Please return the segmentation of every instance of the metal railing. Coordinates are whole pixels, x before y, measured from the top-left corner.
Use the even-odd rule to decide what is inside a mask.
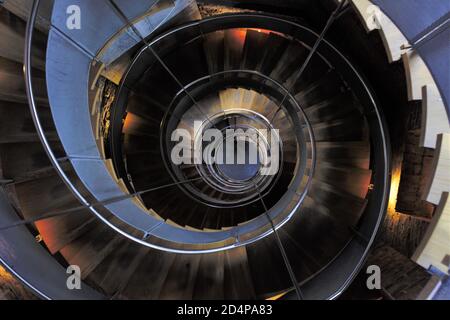
[[[30,17],[27,26],[25,53],[25,61],[24,70],[26,78],[27,97],[29,101],[30,109],[34,123],[43,146],[52,165],[64,183],[81,204],[81,206],[57,212],[51,212],[32,220],[24,221],[25,224],[60,215],[65,215],[85,209],[88,209],[104,223],[122,235],[141,244],[156,249],[176,253],[196,254],[197,253],[208,253],[225,250],[247,245],[269,235],[285,224],[293,215],[295,210],[280,222],[276,224],[276,229],[270,228],[263,232],[259,235],[243,241],[239,240],[239,235],[233,244],[211,249],[188,250],[182,249],[175,249],[153,244],[143,240],[149,237],[150,233],[144,232],[143,238],[138,238],[126,232],[109,221],[97,208],[116,202],[127,199],[164,188],[191,183],[193,180],[180,181],[176,181],[172,184],[167,185],[108,199],[102,201],[90,202],[85,197],[70,179],[64,171],[60,163],[60,158],[56,157],[45,135],[45,132],[40,121],[33,92],[31,62],[31,54],[34,26],[39,6],[40,1],[36,0],[33,5]],[[302,113],[307,125],[308,131],[312,145],[312,163],[307,183],[304,190],[300,195],[299,204],[296,209],[300,206],[312,182],[315,164],[315,158],[314,135],[310,124],[300,105],[296,104],[297,110]],[[180,31],[193,26],[197,26],[201,22],[196,22],[175,29],[159,37],[151,43],[147,43],[142,52],[175,32]],[[288,97],[296,103],[295,99],[291,96],[289,90],[269,77],[260,74],[263,78],[272,82],[284,92],[283,101]],[[153,53],[158,60],[165,65],[165,70],[171,71],[153,49]],[[309,61],[308,59],[302,67],[303,70]],[[127,20],[127,26],[132,26],[131,22]],[[245,70],[239,70],[239,72],[248,72]],[[176,78],[173,72],[169,73]],[[183,86],[185,92],[189,91]],[[125,15],[120,15],[125,19]],[[318,42],[322,41],[319,37]]]
[[[270,234],[275,233],[280,251],[284,253],[284,249],[276,230],[284,224],[274,225],[272,219],[268,216],[268,221],[271,226],[267,231],[258,237],[247,242],[238,242],[218,248],[195,250],[187,250],[170,248],[158,245],[145,241],[126,232],[109,221],[96,207],[129,198],[159,189],[191,182],[192,181],[180,181],[155,188],[97,202],[90,202],[75,185],[64,171],[47,138],[38,114],[32,83],[33,78],[31,57],[34,26],[39,8],[40,0],[34,0],[30,16],[27,25],[25,43],[24,70],[26,81],[27,96],[31,113],[39,138],[52,165],[61,179],[81,205],[78,207],[63,211],[50,213],[32,220],[23,221],[23,224],[36,222],[41,219],[67,214],[83,209],[88,209],[100,220],[115,231],[125,237],[142,245],[155,249],[174,253],[187,254],[210,253],[234,248],[254,242]],[[344,56],[328,42],[324,39],[325,33],[344,8],[343,0],[330,17],[325,27],[320,35],[308,30],[317,37],[317,39],[307,59],[298,71],[299,78],[321,43],[324,43],[346,63],[348,67],[359,82],[367,101],[372,107],[369,114],[372,116],[371,120],[378,129],[376,149],[382,153],[375,156],[381,165],[377,178],[379,191],[377,199],[379,203],[373,206],[374,213],[369,220],[366,228],[361,227],[361,234],[369,234],[363,255],[351,272],[343,287],[349,284],[348,279],[352,279],[363,262],[364,256],[372,243],[385,208],[389,176],[388,160],[389,156],[388,144],[383,120],[370,90],[363,79],[356,70]],[[150,43],[146,43],[146,47],[173,77],[178,80],[163,61],[151,47],[166,37],[186,28],[195,27],[211,22],[228,24],[230,17],[214,17],[185,25],[174,29],[157,38]],[[259,19],[266,19],[273,22],[286,24],[292,27],[306,29],[298,24],[278,18],[260,15],[240,14],[235,16],[241,18],[249,18],[253,23]],[[288,259],[284,254],[283,258],[290,275],[297,298],[301,299],[305,296],[302,292],[293,272]],[[301,199],[300,204],[306,195],[311,182],[315,166],[315,149],[313,146],[313,162],[310,179]],[[281,86],[286,94],[280,106],[291,94],[289,89]],[[314,143],[314,135],[308,123],[308,130],[312,138],[310,142]],[[122,14],[129,26],[133,29],[133,24]],[[263,198],[258,190],[261,201],[267,212]],[[348,246],[343,249],[342,253],[350,247],[351,241]],[[335,291],[334,295],[328,297],[334,298],[339,292]],[[185,86],[178,81],[184,90],[186,90]],[[337,257],[333,263],[341,258]]]

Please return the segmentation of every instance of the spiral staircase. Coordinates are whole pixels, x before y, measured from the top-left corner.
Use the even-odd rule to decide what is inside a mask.
[[[437,86],[421,58],[412,51],[400,52],[399,41],[409,42],[383,13],[367,11],[368,1],[334,2],[323,29],[317,32],[305,22],[265,12],[241,12],[201,18],[195,0],[93,1],[34,1],[6,0],[0,10],[0,38],[9,45],[0,47],[1,177],[0,261],[40,297],[48,299],[267,299],[275,296],[287,299],[334,299],[341,294],[359,271],[374,240],[385,212],[389,190],[390,144],[383,112],[369,83],[348,58],[327,39],[327,32],[346,10],[356,10],[369,31],[372,15],[385,19],[381,24],[388,55],[393,62],[403,56],[411,99],[415,99],[425,84],[427,118],[423,138],[424,146],[441,149],[429,193],[439,196],[448,189],[448,124],[446,108]],[[261,163],[210,165],[202,162],[174,163],[170,155],[175,145],[172,134],[176,129],[189,133],[191,147],[202,142],[201,138],[209,128],[223,133],[230,129],[250,129],[262,139],[261,130],[279,129],[275,147],[266,142],[265,148],[278,158],[276,174],[263,175]],[[83,282],[80,290],[67,288],[67,265],[79,265]],[[81,14],[81,29],[66,26],[70,5],[77,5]],[[218,148],[225,148],[226,141],[216,140]],[[440,118],[439,125],[429,119]]]

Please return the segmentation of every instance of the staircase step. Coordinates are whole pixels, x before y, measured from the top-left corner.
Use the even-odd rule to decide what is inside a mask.
[[[99,223],[97,226],[64,247],[59,251],[69,264],[80,266],[82,279],[85,279],[107,256],[116,251],[122,238],[120,235],[103,223]]]
[[[129,112],[126,117],[125,120],[122,131],[125,134],[130,134],[140,136],[149,136],[151,137],[155,135],[155,132],[159,126],[159,123],[155,121],[151,121],[133,113]]]
[[[55,172],[53,175],[42,178],[15,184],[15,190],[20,206],[21,212],[26,219],[34,219],[50,213],[63,211],[74,208],[79,208],[81,204],[74,197]],[[80,209],[64,215],[43,220],[36,222],[36,226],[50,251],[54,254],[70,242],[76,239],[87,231],[98,222],[90,211],[86,209]]]
[[[315,273],[323,266],[329,262],[342,248],[351,237],[350,229],[333,214],[332,209],[328,209],[310,197],[306,197],[300,208],[293,216],[289,222],[280,229],[280,236],[285,244],[290,242],[294,244],[293,251],[289,251],[288,257],[295,259],[297,255],[298,257],[305,261],[306,267],[310,272]],[[297,274],[299,281],[305,278],[300,278],[301,274]]]
[[[195,286],[193,298],[195,300],[214,300],[218,299],[223,300],[224,298],[225,259],[225,252],[219,252],[212,254],[203,254],[201,257],[200,264]]]
[[[170,269],[158,298],[166,300],[180,299],[189,300],[193,298],[194,291],[201,258],[201,255],[186,255],[179,254],[176,257]]]
[[[224,31],[217,31],[204,35],[205,40],[204,45],[205,56],[208,66],[209,74],[214,74],[220,72],[224,70]]]
[[[163,286],[177,255],[156,250],[151,250],[144,256],[125,287],[117,296],[118,298],[135,299],[143,299],[154,300],[159,298]]]
[[[362,116],[356,112],[354,112],[344,118],[337,120],[326,122],[322,122],[313,126],[313,130],[316,142],[321,142],[328,141],[332,142],[347,141],[352,141],[363,140],[365,137],[365,127],[361,127],[364,124]]]
[[[229,29],[224,31],[224,70],[236,70],[240,69],[242,58],[243,49],[246,35],[246,29]]]
[[[263,48],[267,40],[268,34],[254,30],[248,30],[246,33],[246,37],[243,50],[243,59],[241,64],[241,68],[247,70],[255,70],[256,67],[259,61],[263,58],[264,51],[260,49]]]
[[[331,163],[321,162],[316,165],[316,170],[315,179],[328,183],[357,197],[362,198],[366,197],[371,179],[372,171],[368,170],[350,167],[335,165]]]
[[[14,2],[10,0],[5,4],[1,5],[5,7],[0,7],[0,43],[7,44],[0,47],[0,57],[2,57],[18,63],[22,64],[24,60],[23,58],[26,27],[26,21],[29,16],[20,18],[6,9],[12,9],[10,4]],[[33,67],[41,70],[45,70],[45,60],[46,36],[39,31],[35,30],[33,37],[32,62]],[[15,13],[19,13],[17,9]]]
[[[264,299],[274,295],[292,286],[291,281],[282,256],[276,242],[274,234],[273,234],[247,246],[248,263],[250,268],[256,294],[258,298],[262,298]],[[264,260],[264,264],[260,262]]]
[[[98,287],[106,294],[106,296],[119,298],[120,293],[121,293],[135,273],[137,269],[151,249],[134,243],[127,239],[122,239],[116,251],[114,251],[106,258],[91,272],[85,282],[89,284],[91,283]]]
[[[0,100],[2,100],[23,103],[27,104],[28,102],[26,95],[26,89],[23,72],[23,67],[22,63],[17,62],[0,57]],[[48,102],[46,92],[46,85],[44,75],[38,72],[34,72],[35,77],[33,80],[33,87],[36,98],[36,102],[39,104],[48,105]]]
[[[224,283],[225,300],[242,300],[255,299],[256,297],[253,281],[249,267],[246,248],[244,247],[241,247],[225,251],[225,260]]]
[[[367,200],[354,196],[336,187],[314,179],[310,191],[311,196],[315,202],[319,203],[329,209],[333,217],[335,217],[341,221],[343,225],[350,228],[355,226],[363,212],[367,203]]]
[[[0,126],[0,144],[5,143],[32,142],[36,142],[40,141],[36,131],[35,126],[30,113],[28,105],[19,103],[4,101],[0,101],[0,116],[9,119]],[[53,120],[49,109],[40,107],[39,106],[38,110],[41,123],[46,134],[47,139],[51,141],[56,141],[57,139],[56,131],[53,124]]]
[[[343,165],[365,169],[369,169],[370,155],[370,145],[368,141],[348,141],[336,142],[324,141],[316,143],[317,159],[318,162],[330,162],[339,165]],[[308,150],[311,148],[308,145]]]
[[[274,79],[281,83],[285,82],[299,69],[306,58],[308,53],[304,46],[297,42],[291,41],[286,49],[283,54],[278,61],[276,66],[271,73],[270,76]]]
[[[47,155],[44,151],[40,142],[22,142],[16,143],[0,144],[0,157],[2,160],[2,164],[3,176],[9,179],[15,180],[17,178],[21,178],[28,175],[31,175],[35,172],[50,167],[51,165]],[[57,158],[58,157],[62,157],[64,154],[62,150],[62,146],[58,143],[54,143],[50,145]]]

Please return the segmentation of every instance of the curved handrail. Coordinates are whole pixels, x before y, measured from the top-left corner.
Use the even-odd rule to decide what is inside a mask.
[[[295,193],[300,196],[299,202],[302,203],[312,183],[312,179],[314,175],[316,167],[316,146],[314,134],[311,123],[308,118],[308,117],[303,109],[295,98],[285,86],[278,81],[260,72],[255,70],[238,69],[236,70],[226,70],[214,73],[197,79],[190,83],[185,86],[187,90],[188,89],[194,86],[203,81],[207,80],[211,80],[216,77],[224,75],[238,73],[252,75],[262,78],[272,83],[282,91],[293,103],[298,112],[300,112],[305,122],[307,128],[310,141],[311,145],[311,163],[309,172],[308,176],[308,180],[301,194]],[[167,120],[166,117],[169,113],[167,111],[160,127],[164,127]],[[177,98],[175,96],[174,100]],[[136,61],[135,59],[133,63]]]
[[[40,0],[34,0],[33,4],[27,24],[25,37],[24,58],[24,70],[25,76],[27,97],[33,122],[36,128],[39,138],[52,165],[61,179],[78,201],[93,213],[103,222],[117,232],[130,240],[135,241],[141,244],[154,249],[175,253],[194,254],[201,253],[197,251],[190,251],[167,248],[143,241],[125,232],[111,223],[97,211],[93,205],[84,197],[70,180],[59,163],[57,158],[51,148],[38,115],[36,102],[34,97],[34,93],[32,81],[31,56],[32,42],[34,29],[37,13],[39,8]],[[205,252],[215,252],[213,251],[209,251],[205,250]]]
[[[174,253],[190,254],[211,253],[232,249],[252,243],[261,239],[274,232],[274,229],[269,229],[258,237],[246,241],[236,242],[232,244],[216,248],[193,250],[168,248],[144,241],[133,236],[127,233],[110,222],[99,212],[94,207],[100,203],[91,203],[85,198],[71,181],[60,165],[57,158],[52,150],[38,115],[36,101],[35,101],[32,81],[31,54],[33,34],[37,13],[39,8],[40,0],[34,0],[29,20],[27,21],[27,25],[25,39],[24,69],[26,84],[27,97],[33,121],[38,133],[39,138],[50,161],[59,176],[78,201],[88,209],[104,223],[120,234],[129,239],[145,246],[158,250]],[[156,42],[162,38],[162,36],[152,43]],[[280,228],[285,222],[278,225]]]
[[[25,65],[24,67],[26,79],[27,95],[33,120],[37,129],[39,137],[52,164],[63,181],[69,189],[80,202],[106,224],[120,234],[131,240],[155,249],[175,253],[192,254],[216,252],[234,248],[238,245],[235,244],[215,249],[197,250],[191,250],[175,249],[164,247],[146,242],[136,238],[128,234],[105,219],[86,199],[77,189],[62,169],[49,144],[41,124],[39,118],[33,93],[31,63],[31,50],[34,25],[39,5],[39,0],[34,0],[33,6],[27,26],[25,53]],[[345,57],[334,47],[324,39],[323,41],[333,50],[338,53],[353,70],[363,84],[366,92],[369,96],[372,103],[375,108],[375,115],[382,129],[383,127],[381,117],[373,97],[359,74]],[[236,15],[241,17],[256,17],[260,18],[265,17],[270,20],[276,20],[301,28],[308,30],[312,34],[318,37],[317,33],[295,23],[278,18],[268,16],[247,14]],[[383,182],[381,208],[380,214],[377,215],[378,219],[374,229],[375,231],[379,225],[379,218],[382,212],[383,205],[386,201],[385,196],[388,186],[386,182],[388,174],[387,168],[384,168],[382,178]],[[154,44],[170,34],[187,27],[204,23],[214,20],[224,19],[224,17],[215,17],[203,20],[202,22],[195,22],[175,29],[159,37],[151,43]],[[387,153],[385,132],[382,132],[383,148],[383,163],[387,164]],[[367,251],[373,241],[373,235],[367,246]],[[361,260],[356,269],[360,266]]]

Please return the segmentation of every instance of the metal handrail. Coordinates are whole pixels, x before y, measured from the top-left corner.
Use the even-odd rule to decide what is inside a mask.
[[[89,210],[104,223],[120,234],[133,241],[154,249],[174,253],[191,254],[210,253],[228,250],[247,245],[263,238],[274,232],[271,228],[262,233],[257,237],[244,241],[237,241],[230,245],[222,246],[217,248],[193,250],[181,249],[175,249],[162,246],[147,242],[133,236],[124,231],[109,221],[96,209],[102,202],[97,202],[91,203],[83,196],[64,171],[53,151],[46,136],[38,115],[36,102],[34,97],[34,93],[32,81],[31,55],[34,27],[41,0],[34,0],[30,16],[27,22],[24,53],[24,72],[25,76],[27,97],[33,122],[36,128],[39,138],[50,161],[59,176],[67,187],[75,197],[85,208]],[[277,225],[278,228],[287,223],[287,218]],[[154,40],[150,45],[158,41]]]
[[[305,112],[291,93],[290,90],[278,81],[256,70],[237,69],[235,70],[227,70],[218,72],[199,78],[185,86],[186,90],[187,90],[201,82],[212,79],[219,76],[237,73],[251,75],[259,77],[270,82],[280,89],[285,95],[283,98],[285,101],[287,96],[293,102],[293,106],[300,112],[305,122],[311,145],[311,163],[307,182],[301,194],[296,193],[300,198],[299,203],[302,203],[308,191],[311,186],[316,167],[316,146],[313,128]],[[162,129],[164,127],[167,120],[166,118],[169,112],[168,110],[161,124]],[[288,221],[283,221],[282,225]],[[133,62],[134,64],[137,57]],[[169,169],[167,170],[172,174]],[[162,147],[162,141],[161,143],[161,149]],[[289,215],[290,218],[293,215]],[[277,229],[279,228],[277,223]],[[175,177],[173,177],[174,181]]]
[[[151,248],[158,250],[174,253],[194,254],[220,251],[218,250],[204,250],[200,251],[190,250],[184,250],[168,248],[153,244],[142,240],[130,235],[113,224],[104,217],[95,208],[79,191],[76,187],[70,180],[59,163],[57,158],[51,148],[38,115],[36,102],[34,97],[34,93],[32,81],[32,69],[31,58],[32,42],[35,22],[39,7],[40,0],[33,0],[33,3],[29,18],[27,22],[25,38],[24,57],[24,71],[27,97],[33,122],[36,128],[39,138],[52,165],[55,169],[57,173],[67,187],[75,197],[80,202],[104,223],[120,234],[129,239]],[[236,246],[228,246],[228,249],[234,248]]]
[[[31,114],[40,139],[52,165],[67,187],[80,202],[103,222],[120,234],[131,240],[155,249],[175,253],[191,254],[215,252],[234,248],[238,245],[235,244],[215,249],[199,250],[183,250],[164,247],[146,242],[130,235],[114,225],[104,218],[80,192],[70,180],[63,170],[51,148],[40,121],[34,96],[32,81],[31,58],[32,41],[34,26],[39,6],[40,0],[34,0],[32,9],[30,14],[30,18],[27,23],[25,47],[24,68],[26,83],[27,97],[30,107]],[[375,109],[374,115],[381,128],[381,134],[383,155],[379,155],[385,165],[388,163],[388,152],[387,147],[386,134],[383,130],[383,121],[374,99],[370,91],[362,78],[356,70],[344,56],[334,47],[323,38],[324,43],[325,43],[341,56],[350,67],[363,85],[366,92]],[[383,208],[386,201],[386,191],[388,187],[387,179],[388,175],[388,170],[386,165],[382,173],[382,193],[380,211],[374,229],[376,231],[380,223]],[[175,29],[159,37],[150,44],[151,45],[181,29],[207,22],[213,20],[223,19],[223,17],[213,17],[215,18],[206,19],[201,22],[196,22]],[[287,21],[279,18],[269,17],[267,18],[290,24],[294,26],[309,30],[314,35],[319,36],[314,32],[293,22]],[[375,238],[373,234],[367,244],[365,254]],[[351,276],[358,270],[363,260],[362,257]],[[247,16],[260,18],[262,15],[247,14]]]

